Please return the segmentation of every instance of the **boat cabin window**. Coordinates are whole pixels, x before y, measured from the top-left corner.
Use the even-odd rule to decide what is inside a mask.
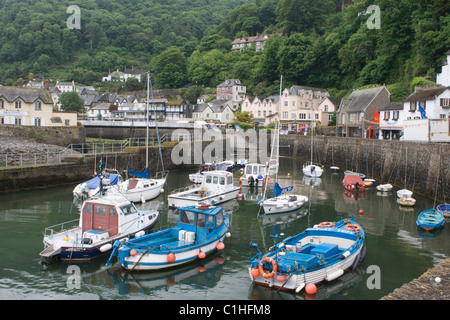
[[[246,172],[244,173],[248,174],[252,174],[252,166],[247,166],[246,168]]]
[[[228,185],[232,185],[233,183],[233,178],[230,174],[228,177],[227,175],[227,183]]]
[[[258,171],[259,167],[258,166],[254,166],[253,169],[253,174],[256,174],[254,175],[258,174]]]
[[[117,213],[115,208],[111,207],[110,208],[110,216],[117,216]]]
[[[86,213],[91,214],[92,212],[92,205],[90,204],[86,205],[85,204],[84,211]]]
[[[124,205],[120,207],[121,210],[125,215],[137,213],[137,211],[135,207],[131,204],[127,204],[129,205]]]
[[[219,177],[215,176],[213,178],[213,183],[216,184],[218,183],[218,178]]]
[[[206,224],[206,215],[203,213],[198,213],[197,218],[197,227],[201,228],[205,228]]]
[[[219,180],[219,184],[221,185],[225,185],[225,177],[220,177]]]
[[[222,211],[220,212],[216,215],[216,228],[220,226],[223,222],[224,221],[223,217],[223,213]]]
[[[98,215],[105,216],[106,214],[106,207],[102,206],[95,206],[95,214]]]
[[[212,177],[208,175],[207,177],[206,175],[206,183],[211,183],[212,179]]]
[[[195,223],[195,213],[191,211],[182,210],[181,212],[180,210],[180,222],[185,224],[192,225],[192,227]]]

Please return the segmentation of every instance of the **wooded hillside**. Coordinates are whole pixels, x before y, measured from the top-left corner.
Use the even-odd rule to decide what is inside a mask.
[[[226,78],[240,78],[247,86],[248,93],[265,95],[277,92],[279,77],[283,74],[285,87],[293,84],[325,87],[337,96],[348,89],[374,83],[391,85],[392,90],[399,96],[405,96],[414,77],[429,77],[432,81],[450,47],[450,2],[446,0],[356,0],[352,2],[341,0],[203,0],[77,0],[0,0],[0,85],[20,85],[35,77],[66,81],[75,80],[78,84],[95,85],[110,71],[127,68],[150,69],[155,79],[155,86],[161,88],[179,88],[189,83],[205,86],[215,86]],[[263,51],[257,52],[250,47],[243,51],[231,52],[231,42],[237,37],[258,33],[282,34],[270,37]],[[67,20],[71,14],[66,13],[68,5],[78,5],[81,10],[81,29],[67,29]],[[380,7],[380,29],[369,29],[366,23],[371,14],[366,11],[372,3]]]

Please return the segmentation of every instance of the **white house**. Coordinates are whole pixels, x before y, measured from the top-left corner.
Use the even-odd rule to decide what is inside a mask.
[[[420,89],[416,88],[416,91],[403,101],[403,111],[405,115],[403,126],[404,126],[404,140],[413,141],[429,141],[450,142],[450,128],[448,124],[450,116],[450,87],[439,87],[431,89]]]
[[[132,78],[136,78],[140,83],[142,78],[144,78],[143,75],[148,72],[146,70],[136,69],[124,69],[124,72],[122,72],[117,69],[116,71],[112,72],[111,72],[106,76],[102,78],[102,82],[109,81],[113,81],[113,80],[125,82],[129,79]]]
[[[62,93],[67,92],[71,92],[76,90],[76,89],[74,81],[70,82],[59,82],[59,80],[56,84],[56,88]]]
[[[221,123],[227,123],[231,122],[234,118],[234,113],[232,109],[228,103],[223,103],[223,101],[214,100],[206,104],[197,105],[192,113],[192,119],[195,121],[204,120],[202,121]]]
[[[253,117],[253,122],[257,122],[261,125],[267,125],[273,121],[272,116],[273,114],[277,113],[279,106],[279,95],[273,95],[266,97],[253,97],[255,98],[246,97],[242,104],[242,109],[241,107],[242,112],[250,112]]]
[[[379,128],[380,130],[379,135],[379,139],[398,140],[401,136],[404,128],[403,124],[403,120],[406,119],[407,112],[404,111],[403,102],[398,102],[394,103],[390,103],[385,107],[380,109],[379,116]]]
[[[441,71],[441,73],[437,74],[436,79],[436,83],[441,85],[444,86],[450,86],[450,49],[446,54],[446,59],[443,63]]]

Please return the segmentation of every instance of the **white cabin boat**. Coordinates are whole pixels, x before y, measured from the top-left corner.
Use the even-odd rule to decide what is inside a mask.
[[[240,188],[233,185],[233,175],[231,172],[219,170],[209,171],[204,173],[204,178],[202,184],[198,187],[174,193],[168,196],[168,203],[169,207],[174,207],[178,208],[187,206],[196,205],[199,203],[208,203],[211,205],[215,205],[236,198]]]
[[[127,237],[136,237],[141,236],[153,228],[159,216],[157,209],[158,202],[150,203],[152,207],[148,210],[138,210],[133,203],[120,196],[107,196],[99,198],[86,200],[82,205],[81,212],[79,219],[74,220],[46,228],[43,237],[44,249],[39,255],[46,261],[60,260],[64,262],[77,262],[88,261],[101,255],[108,253],[112,250],[112,245],[116,240],[120,240]],[[77,225],[74,224],[78,221]]]
[[[244,174],[240,179],[239,181],[241,186],[250,187],[257,186],[255,187],[262,186],[263,186],[267,178],[267,166],[262,164],[254,163],[250,163],[245,166],[244,170]]]

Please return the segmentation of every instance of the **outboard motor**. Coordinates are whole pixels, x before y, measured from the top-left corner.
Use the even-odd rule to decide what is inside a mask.
[[[248,182],[249,186],[253,187],[254,185],[254,180],[253,176],[251,176],[248,178]]]

